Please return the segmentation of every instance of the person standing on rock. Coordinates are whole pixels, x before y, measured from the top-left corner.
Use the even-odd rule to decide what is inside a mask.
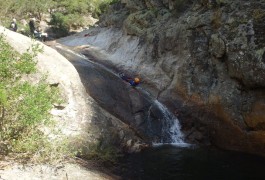
[[[31,18],[29,22],[29,24],[30,32],[33,37],[38,39],[44,42],[45,42],[48,35],[46,34],[48,33],[43,33],[43,32],[40,26],[36,26],[36,20],[35,18]]]
[[[17,25],[15,17],[10,24],[10,30],[14,31],[15,32],[16,32],[18,28]]]
[[[29,22],[29,24],[30,32],[33,36],[36,31],[35,23],[36,19],[35,18],[31,18]]]

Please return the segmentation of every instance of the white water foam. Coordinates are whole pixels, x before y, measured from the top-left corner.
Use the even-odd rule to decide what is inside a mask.
[[[152,147],[159,147],[163,146],[168,145],[176,147],[184,148],[197,147],[191,144],[185,143],[186,142],[182,143],[154,143],[153,142]]]
[[[183,137],[183,135],[180,129],[181,129],[181,127],[179,123],[179,120],[162,104],[157,100],[154,101],[154,102],[161,111],[162,112],[164,117],[163,118],[162,136],[170,136],[170,142],[160,142],[164,144],[166,143],[175,144],[184,144]]]

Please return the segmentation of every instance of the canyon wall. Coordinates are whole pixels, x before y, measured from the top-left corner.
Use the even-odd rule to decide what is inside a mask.
[[[111,62],[119,68],[141,77],[144,82],[140,85],[146,89],[175,113],[181,121],[182,129],[186,136],[186,141],[193,143],[209,144],[210,143],[225,149],[234,150],[265,155],[265,52],[265,25],[264,21],[265,13],[265,2],[256,0],[252,1],[208,0],[191,1],[187,0],[121,0],[121,2],[112,5],[106,14],[101,17],[99,26],[88,31],[89,36],[82,37],[78,40],[68,41],[68,45],[88,45],[83,48],[92,49],[106,55],[102,57],[102,62]]]

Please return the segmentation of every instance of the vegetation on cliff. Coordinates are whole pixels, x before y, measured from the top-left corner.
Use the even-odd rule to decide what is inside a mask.
[[[67,35],[70,29],[71,28],[75,28],[87,26],[87,23],[84,17],[89,16],[87,15],[92,15],[97,18],[106,10],[108,6],[118,0],[94,0],[90,1],[82,0],[64,0],[60,1],[56,0],[40,0],[36,1],[28,0],[22,0],[18,1],[14,0],[11,0],[7,2],[3,0],[0,0],[1,7],[0,8],[1,21],[5,21],[7,25],[12,18],[23,19],[27,19],[31,17],[35,17],[39,20],[43,20],[45,14],[50,14],[51,18],[50,26],[51,24],[55,32],[59,33],[63,36]]]
[[[46,160],[58,156],[58,149],[59,145],[53,146],[44,133],[42,129],[45,126],[53,126],[50,113],[54,103],[58,103],[60,101],[58,88],[52,87],[47,84],[44,77],[39,81],[33,83],[26,79],[30,79],[29,75],[36,72],[36,64],[35,57],[42,49],[37,45],[32,46],[26,53],[20,54],[14,51],[7,43],[1,35],[0,38],[0,58],[1,56],[0,65],[0,154],[5,155],[15,153],[15,157],[32,158],[39,160]]]
[[[117,134],[113,135],[114,130],[109,125],[110,116],[102,111],[93,103],[93,108],[86,104],[89,110],[85,108],[80,108],[79,104],[75,102],[69,102],[69,99],[77,102],[76,98],[84,98],[83,94],[76,97],[64,95],[70,92],[76,92],[82,88],[75,76],[70,70],[74,70],[69,62],[69,67],[65,67],[65,63],[58,58],[51,59],[47,54],[57,57],[54,51],[47,47],[40,47],[39,43],[33,41],[34,45],[26,51],[26,48],[18,47],[14,47],[17,51],[12,50],[13,45],[12,41],[23,37],[23,40],[18,40],[26,47],[32,43],[28,38],[16,33],[10,32],[0,37],[0,161],[5,159],[5,157],[10,157],[28,161],[30,159],[34,162],[38,161],[47,162],[54,162],[75,156],[85,159],[114,163],[120,155],[121,150],[116,145]],[[90,114],[100,114],[100,118],[95,120],[96,124],[91,123],[81,124],[78,118],[85,118],[86,122],[91,120]],[[73,116],[77,108],[87,112],[81,115]],[[59,71],[54,70],[54,65],[53,60],[56,60],[57,70],[61,68]],[[65,72],[68,72],[73,79],[66,78]],[[57,76],[50,77],[56,73],[60,75]],[[102,135],[102,129],[107,132]],[[44,76],[40,72],[48,73]],[[25,51],[20,49],[25,49],[26,53],[20,54]],[[105,121],[99,125],[99,121]],[[77,128],[72,130],[73,125]],[[8,41],[11,41],[9,46]],[[71,127],[68,127],[68,122]]]

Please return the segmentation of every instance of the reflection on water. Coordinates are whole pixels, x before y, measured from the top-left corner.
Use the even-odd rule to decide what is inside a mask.
[[[265,179],[265,159],[255,156],[233,152],[223,151],[210,148],[197,148],[193,147],[185,148],[181,148],[167,145],[165,146],[160,146],[146,150],[138,154],[131,155],[126,158],[126,164],[124,168],[123,175],[124,179],[143,180],[215,180],[232,180],[236,179],[244,180]]]

